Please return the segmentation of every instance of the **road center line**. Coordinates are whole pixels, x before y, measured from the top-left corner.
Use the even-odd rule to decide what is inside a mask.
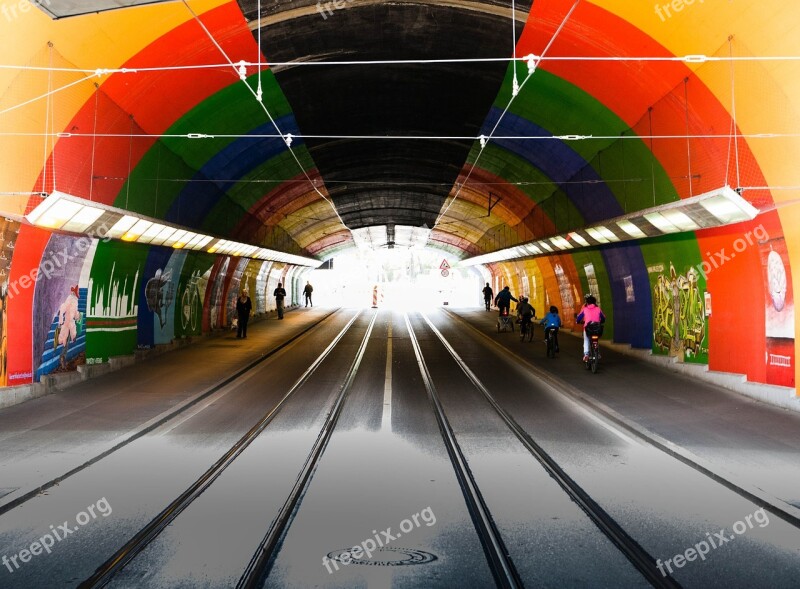
[[[387,354],[385,372],[384,395],[382,421],[382,431],[391,431],[391,413],[392,391],[392,324],[390,319],[387,336]]]

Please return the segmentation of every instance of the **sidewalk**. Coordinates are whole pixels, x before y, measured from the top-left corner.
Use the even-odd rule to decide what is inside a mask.
[[[220,332],[191,344],[76,384],[64,390],[0,410],[0,442],[3,448],[0,465],[3,475],[0,484],[0,513],[10,504],[17,501],[32,489],[44,485],[129,440],[155,428],[176,412],[204,398],[222,386],[235,374],[301,333],[331,313],[333,309],[304,309],[287,313],[284,322],[272,318],[251,323],[246,341],[237,339],[234,331]]]

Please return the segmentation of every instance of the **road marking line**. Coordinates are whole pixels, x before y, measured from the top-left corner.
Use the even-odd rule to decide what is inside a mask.
[[[390,319],[387,336],[387,354],[385,372],[384,394],[382,424],[382,431],[391,431],[391,413],[392,391],[392,324]]]

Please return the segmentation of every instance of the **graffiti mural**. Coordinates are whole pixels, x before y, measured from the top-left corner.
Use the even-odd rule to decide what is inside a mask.
[[[95,250],[95,242],[85,237],[53,234],[44,251],[39,267],[38,279],[36,283],[33,310],[33,366],[34,378],[37,382],[43,375],[77,370],[77,366],[85,363],[87,294],[88,278],[83,276]]]
[[[7,313],[6,308],[9,296],[8,290],[11,261],[15,243],[19,230],[19,223],[0,217],[0,386],[5,386],[7,382],[7,353],[8,349],[7,336]]]
[[[653,288],[653,353],[680,357],[683,361],[703,363],[708,363],[707,325],[704,306],[704,294],[701,290],[700,275],[693,267],[684,274],[678,274],[671,262],[668,275],[662,269],[656,278]]]
[[[145,295],[148,309],[157,316],[160,328],[163,330],[168,322],[168,312],[175,298],[175,291],[172,279],[172,269],[168,268],[164,270],[157,269],[154,276],[148,280],[145,286]]]
[[[146,263],[147,248],[114,242],[97,244],[88,284],[86,316],[86,364],[94,364],[104,362],[110,357],[132,354],[136,348],[138,335],[137,331],[139,310],[139,300],[143,290],[142,270]]]
[[[573,295],[573,289],[563,268],[560,264],[556,263],[554,266],[554,271],[558,282],[562,305],[564,309],[571,309],[575,307],[575,299]],[[547,304],[549,308],[549,300]]]

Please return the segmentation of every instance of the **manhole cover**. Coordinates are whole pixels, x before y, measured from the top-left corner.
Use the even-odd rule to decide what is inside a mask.
[[[420,550],[407,548],[393,547],[383,547],[374,551],[371,558],[368,558],[365,553],[361,558],[354,558],[350,552],[351,548],[332,551],[327,555],[331,560],[335,560],[344,564],[356,564],[370,566],[397,566],[416,565],[423,564],[435,561],[437,557],[430,553]],[[348,554],[349,558],[342,559],[343,554]]]

